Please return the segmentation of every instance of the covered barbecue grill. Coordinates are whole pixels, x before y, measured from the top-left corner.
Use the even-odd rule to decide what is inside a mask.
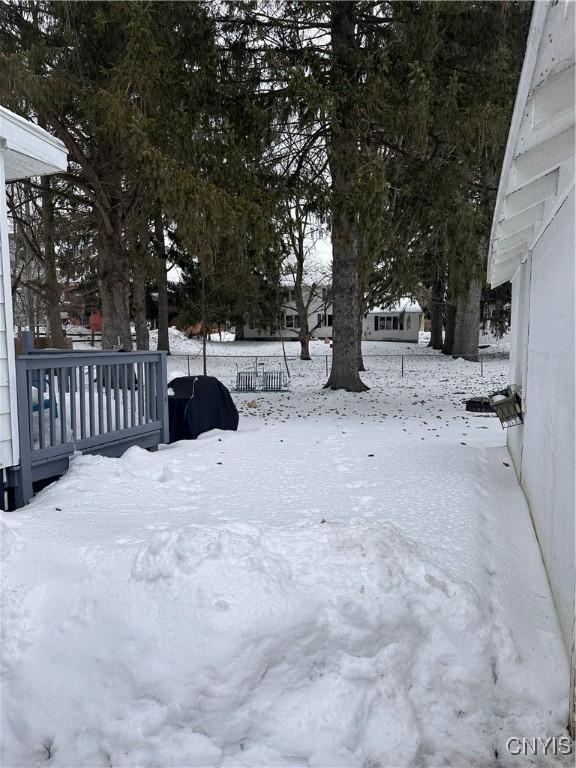
[[[237,430],[239,419],[239,414],[228,390],[217,378],[210,376],[175,377],[169,384],[168,408],[169,412],[169,431],[170,443],[185,439],[196,439],[199,435],[212,429]]]

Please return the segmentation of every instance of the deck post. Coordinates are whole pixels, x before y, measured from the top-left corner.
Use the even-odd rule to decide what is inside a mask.
[[[16,508],[28,504],[33,495],[31,456],[31,443],[30,416],[32,405],[29,398],[28,373],[25,365],[17,364],[16,369],[18,425],[20,437],[20,462],[19,483],[15,490]]]
[[[167,391],[168,386],[167,379],[167,357],[165,352],[160,352],[157,364],[158,371],[156,397],[157,395],[157,416],[160,420],[162,424],[161,441],[167,444],[169,443],[168,396]]]
[[[34,337],[32,331],[21,331],[20,336],[20,344],[21,354],[25,355],[29,354],[33,351],[34,347]]]

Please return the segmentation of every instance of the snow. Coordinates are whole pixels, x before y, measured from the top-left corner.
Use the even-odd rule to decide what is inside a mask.
[[[320,362],[291,361],[290,393],[233,393],[241,414],[239,432],[214,432],[150,453],[133,447],[120,460],[79,455],[64,478],[41,492],[27,509],[2,516],[2,766],[236,766],[411,767],[570,764],[549,756],[542,760],[506,755],[507,737],[564,735],[569,674],[558,623],[525,500],[514,474],[497,418],[464,411],[463,399],[499,389],[507,383],[507,360],[486,361],[482,379],[477,364],[418,353],[401,374],[397,357],[368,359],[368,392],[357,394],[322,390],[323,344],[316,349]],[[271,343],[211,342],[224,356],[210,361],[226,384],[233,380],[240,348],[250,355],[281,348]],[[198,344],[181,338],[178,349],[192,351]],[[169,359],[172,376],[185,358]]]
[[[398,313],[400,312],[419,313],[423,312],[419,304],[419,303],[407,297],[399,300],[391,305],[374,307],[369,310],[370,314],[377,313]]]
[[[70,324],[65,329],[66,334],[72,336],[92,336],[92,330],[80,325]]]

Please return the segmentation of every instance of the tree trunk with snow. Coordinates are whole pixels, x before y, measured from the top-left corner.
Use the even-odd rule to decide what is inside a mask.
[[[296,301],[298,316],[299,328],[298,337],[300,345],[300,360],[310,361],[311,359],[309,348],[310,334],[307,308],[303,300],[302,289],[302,285],[299,290],[295,289],[296,293],[295,297]]]
[[[330,4],[332,53],[332,84],[336,101],[332,118],[329,158],[332,181],[333,325],[333,351],[331,372],[325,387],[358,392],[368,389],[358,374],[359,353],[358,320],[359,312],[359,268],[357,207],[354,200],[355,184],[358,162],[358,140],[354,128],[353,94],[357,80],[355,22],[355,2],[335,2]]]
[[[309,348],[310,333],[308,319],[308,308],[304,300],[303,288],[304,276],[304,230],[302,229],[299,233],[296,256],[297,260],[295,278],[294,295],[298,316],[299,330],[298,337],[300,344],[300,359],[307,361],[311,360]]]
[[[206,301],[205,278],[203,273],[201,273],[201,300],[202,322],[202,351],[203,371],[203,375],[207,376],[207,341],[208,325],[206,315]]]
[[[445,323],[446,323],[444,340],[442,350],[443,353],[447,355],[451,355],[453,350],[457,306],[454,301],[447,301],[445,308]]]
[[[363,319],[364,315],[363,310],[360,310],[358,318],[357,332],[358,336],[358,371],[362,372],[366,371],[365,364],[364,364],[362,348],[363,330]]]
[[[480,307],[482,287],[480,280],[474,279],[469,282],[467,289],[458,297],[452,355],[456,357],[462,357],[468,360],[477,360],[480,326]]]
[[[300,360],[310,361],[311,359],[309,348],[309,344],[310,338],[308,332],[299,334],[299,340],[301,348],[300,355]]]
[[[444,292],[445,288],[443,280],[437,280],[433,287],[430,308],[430,317],[431,321],[429,346],[435,349],[442,349],[443,343],[443,326],[444,304]]]

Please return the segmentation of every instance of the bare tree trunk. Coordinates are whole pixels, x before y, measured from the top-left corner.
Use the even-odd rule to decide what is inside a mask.
[[[309,349],[310,333],[308,323],[308,316],[305,308],[303,302],[297,302],[297,306],[299,322],[299,332],[298,336],[300,344],[300,359],[307,361],[311,360]]]
[[[468,360],[478,360],[478,350],[480,323],[480,306],[482,287],[480,280],[474,279],[469,282],[468,287],[458,298],[452,355],[456,357],[463,357]]]
[[[358,371],[361,372],[367,371],[364,364],[362,349],[363,327],[363,313],[364,312],[360,311],[358,321],[358,327],[357,331],[358,335]]]
[[[359,306],[359,267],[357,209],[354,198],[356,173],[358,164],[358,143],[354,128],[354,113],[351,96],[357,80],[355,25],[355,2],[347,1],[330,4],[332,53],[332,83],[336,93],[341,94],[332,117],[332,136],[329,154],[333,198],[332,213],[333,293],[333,351],[331,372],[325,387],[358,392],[368,389],[358,374],[359,351],[358,324]]]
[[[136,342],[136,348],[139,350],[149,350],[149,333],[146,321],[146,298],[145,283],[142,271],[141,265],[137,264],[133,270],[133,305],[135,322]]]
[[[36,297],[34,293],[31,288],[26,288],[26,308],[27,320],[30,331],[34,334],[36,334],[36,326],[37,326],[35,309],[36,303]]]
[[[168,299],[167,265],[163,223],[161,213],[157,213],[154,220],[154,243],[157,259],[158,311],[158,336],[157,349],[170,352],[169,345]]]
[[[207,374],[207,328],[203,323],[202,336],[202,351],[203,371],[203,375],[206,376]]]
[[[30,246],[29,240],[25,237],[23,231],[24,227],[22,223],[17,230],[26,266],[25,271],[26,281],[28,285],[25,290],[26,302],[26,312],[29,329],[35,336],[39,324],[38,311],[38,296],[31,286],[31,282],[39,283],[38,266],[38,260],[34,258],[34,254]],[[30,223],[31,218],[30,211],[30,200],[26,200],[25,204],[24,213],[27,222]]]
[[[115,219],[112,235],[102,232],[98,263],[99,269],[99,289],[102,306],[102,349],[111,349],[118,345],[128,350],[132,350],[132,340],[130,322],[129,299],[129,278],[130,272],[127,256],[122,244],[120,235],[121,231],[120,223]]]
[[[431,333],[429,346],[435,349],[442,349],[443,343],[443,318],[444,296],[445,287],[443,280],[438,280],[434,283],[430,308],[431,324]]]
[[[300,353],[300,360],[310,361],[311,359],[309,348],[309,344],[310,336],[307,328],[304,333],[300,332],[299,335],[299,340],[301,348]]]
[[[445,311],[446,325],[444,341],[442,349],[443,353],[448,355],[452,354],[453,348],[457,306],[453,301],[449,300],[446,303]]]
[[[297,282],[295,288],[295,300],[298,314],[299,330],[298,337],[300,344],[300,359],[308,361],[311,359],[309,349],[310,332],[309,330],[307,309],[303,300],[302,287],[302,276],[300,276],[300,283]],[[299,265],[299,271],[301,269]]]
[[[205,290],[205,281],[203,273],[201,279],[201,291],[202,313],[202,348],[203,370],[203,375],[206,376],[207,374],[207,326],[206,313]]]
[[[43,257],[45,272],[45,295],[48,325],[48,333],[51,345],[60,348],[65,348],[65,338],[60,311],[60,303],[61,289],[58,281],[54,235],[54,206],[51,185],[51,180],[49,176],[42,176],[41,180],[42,218],[44,249]]]

